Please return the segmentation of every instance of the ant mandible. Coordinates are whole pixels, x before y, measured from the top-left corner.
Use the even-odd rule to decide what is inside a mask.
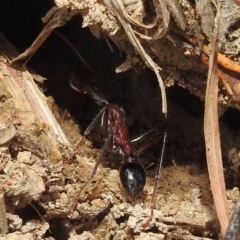
[[[151,202],[152,202],[152,207],[151,216],[148,222],[151,220],[155,203],[155,198],[158,180],[159,180],[166,142],[167,133],[162,134],[158,131],[154,130],[150,130],[150,131],[133,140],[129,140],[129,132],[125,122],[125,114],[122,107],[114,103],[110,103],[101,91],[95,86],[94,86],[89,82],[84,85],[84,89],[80,89],[71,84],[72,88],[78,92],[89,94],[99,106],[103,107],[85,131],[82,137],[74,148],[75,152],[80,147],[84,138],[89,134],[100,118],[101,118],[101,123],[104,135],[104,145],[102,151],[97,159],[91,175],[83,187],[78,193],[74,202],[70,210],[74,210],[81,194],[96,173],[98,166],[106,153],[106,152],[111,151],[117,152],[123,156],[123,162],[120,169],[120,179],[123,187],[132,197],[140,193],[144,188],[146,181],[146,175],[145,170],[139,162],[138,155],[148,147],[164,136],[163,139],[163,146],[161,152],[161,157],[159,158],[155,184]],[[147,139],[147,142],[143,141]]]

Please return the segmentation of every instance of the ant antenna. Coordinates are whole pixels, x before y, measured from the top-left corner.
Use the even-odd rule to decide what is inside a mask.
[[[77,56],[80,60],[88,69],[94,73],[96,77],[100,79],[101,78],[99,74],[97,72],[84,58],[77,50],[69,40],[63,36],[60,32],[55,29],[53,32],[65,42],[72,50]]]
[[[156,194],[158,186],[158,183],[160,179],[161,175],[161,171],[164,155],[166,146],[167,138],[167,132],[164,132],[163,143],[161,153],[161,155],[158,162],[157,167],[157,173],[155,177],[155,182],[154,189],[151,200],[151,204],[152,204],[151,208],[151,212],[150,216],[146,222],[142,224],[142,227],[145,228],[149,225],[152,219],[153,215],[153,210],[155,206],[156,200]]]

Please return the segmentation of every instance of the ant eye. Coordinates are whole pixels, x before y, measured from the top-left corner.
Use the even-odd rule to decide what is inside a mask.
[[[146,176],[144,168],[139,164],[134,162],[129,162],[131,163],[127,163],[123,164],[120,170],[120,177],[122,185],[127,191],[129,193],[132,195],[134,195],[141,192],[143,189],[145,185],[146,181]]]

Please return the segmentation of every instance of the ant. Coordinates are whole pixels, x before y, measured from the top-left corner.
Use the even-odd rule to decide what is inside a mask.
[[[93,86],[90,81],[84,85],[83,90],[76,87],[70,84],[73,89],[81,93],[86,93],[92,97],[98,105],[103,107],[85,131],[82,137],[76,145],[74,149],[74,153],[81,145],[83,140],[91,131],[100,118],[103,131],[104,145],[92,171],[91,175],[83,187],[78,193],[70,211],[74,209],[81,194],[96,173],[98,167],[105,154],[110,151],[118,153],[123,156],[123,161],[119,172],[121,183],[124,189],[133,197],[143,191],[146,181],[146,175],[145,170],[139,162],[138,155],[148,147],[163,137],[163,145],[158,163],[156,178],[154,189],[151,202],[152,202],[151,215],[148,221],[143,226],[148,226],[152,218],[158,181],[160,178],[160,174],[166,143],[167,133],[161,134],[160,132],[153,129],[133,140],[129,140],[129,132],[125,122],[125,114],[123,108],[118,105],[118,104],[110,102],[104,95],[97,86]]]
[[[160,157],[158,160],[157,171],[154,189],[151,201],[152,204],[151,209],[151,214],[148,220],[143,225],[144,228],[148,226],[153,216],[153,211],[155,204],[155,197],[158,186],[165,149],[167,136],[166,131],[162,134],[158,131],[153,129],[135,139],[131,140],[129,138],[129,133],[128,128],[125,122],[125,114],[122,107],[112,101],[113,97],[109,93],[105,95],[103,90],[95,85],[89,80],[82,88],[78,88],[71,83],[70,84],[72,88],[78,92],[89,94],[102,109],[100,111],[84,132],[83,136],[76,145],[73,150],[71,157],[74,155],[78,148],[82,145],[82,141],[91,131],[100,118],[103,131],[104,145],[100,154],[97,159],[91,175],[77,195],[69,211],[70,214],[75,208],[80,196],[95,174],[101,161],[107,152],[111,151],[120,153],[123,157],[123,162],[120,168],[120,179],[123,187],[132,197],[143,191],[146,181],[146,173],[144,168],[139,162],[138,155],[147,148],[163,137],[163,144]],[[78,52],[75,48],[63,35],[56,31],[54,32],[65,41],[67,45],[71,48],[85,66],[98,78],[100,78],[98,74]]]

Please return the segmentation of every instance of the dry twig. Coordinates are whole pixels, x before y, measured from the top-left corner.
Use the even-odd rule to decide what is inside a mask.
[[[235,62],[232,60],[228,58],[222,54],[218,52],[217,57],[217,63],[225,68],[231,70],[229,71],[233,71],[237,73],[240,73],[240,65]],[[208,56],[209,54],[209,47],[207,45],[203,45],[201,51]],[[195,43],[194,39],[189,37],[185,36],[188,40],[190,42],[194,45],[195,45]]]
[[[226,90],[229,95],[232,96],[233,94],[233,92],[227,80],[226,79],[227,77],[225,73],[219,69],[217,69],[217,74],[218,78],[222,83]],[[202,62],[208,67],[209,65],[209,59],[203,52],[201,55]]]

